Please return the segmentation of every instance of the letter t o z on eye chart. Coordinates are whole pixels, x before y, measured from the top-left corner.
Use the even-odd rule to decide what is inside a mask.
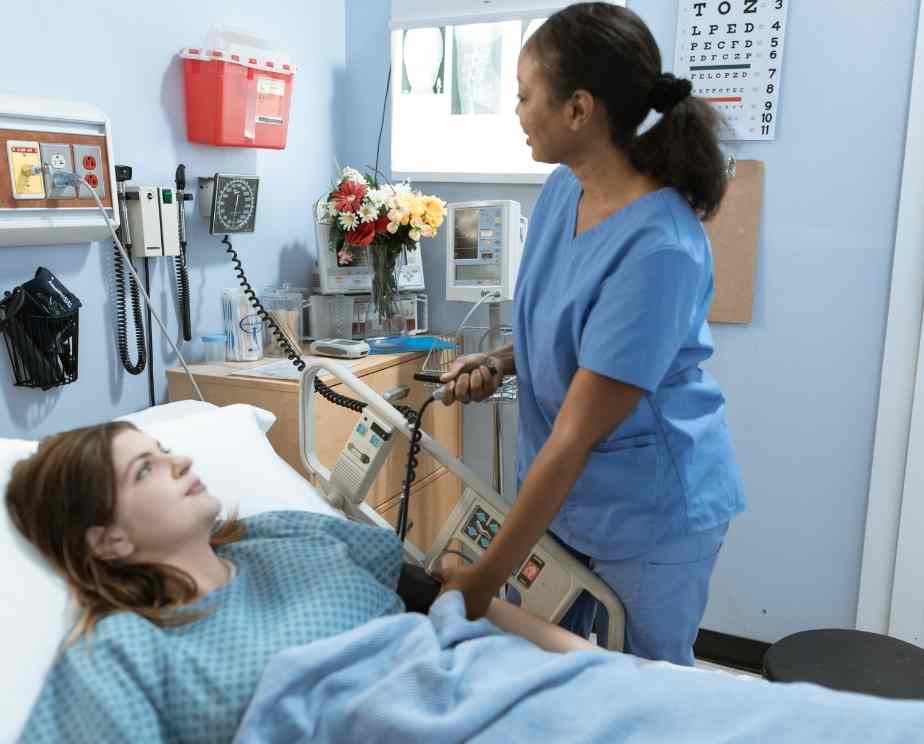
[[[791,0],[678,0],[674,75],[691,79],[694,94],[707,100],[723,114],[731,131],[722,137],[726,140],[750,140],[771,141],[775,138],[787,13]]]

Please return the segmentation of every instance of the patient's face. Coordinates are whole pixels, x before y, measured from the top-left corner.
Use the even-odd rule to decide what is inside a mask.
[[[207,542],[213,525],[221,507],[218,499],[211,495],[193,471],[191,458],[166,451],[155,438],[134,430],[125,430],[114,437],[112,448],[116,493],[115,526],[123,529],[135,551],[127,558],[132,561],[163,561],[195,542]]]

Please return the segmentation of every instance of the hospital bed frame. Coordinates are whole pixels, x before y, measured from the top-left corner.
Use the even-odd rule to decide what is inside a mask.
[[[507,581],[507,585],[520,595],[523,607],[534,615],[557,624],[583,591],[587,591],[606,608],[608,619],[607,645],[610,650],[622,651],[625,621],[624,607],[610,587],[566,550],[551,535],[545,535]],[[475,560],[490,544],[508,515],[508,508],[490,485],[426,433],[421,431],[420,445],[459,479],[464,486],[462,496],[431,547],[424,550],[410,542],[405,542],[405,555],[408,560],[432,572],[451,544],[464,546],[462,552]],[[380,395],[336,361],[315,359],[304,370],[299,391],[299,439],[302,464],[317,476],[320,489],[326,500],[354,520],[394,530],[388,522],[365,502],[371,480],[366,481],[359,503],[344,497],[333,482],[331,471],[319,462],[315,449],[314,379],[322,369],[337,378],[367,405],[376,418],[410,439],[412,432],[404,416]]]

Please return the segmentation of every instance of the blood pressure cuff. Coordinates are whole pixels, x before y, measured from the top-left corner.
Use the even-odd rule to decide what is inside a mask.
[[[73,313],[81,307],[81,301],[62,284],[52,272],[43,267],[38,267],[34,278],[24,283],[21,287],[26,296],[26,308],[29,313],[38,316],[51,318],[65,316]]]
[[[436,599],[442,587],[442,583],[431,576],[420,566],[408,563],[403,563],[398,582],[397,592],[403,601],[408,612],[428,613],[431,606]]]

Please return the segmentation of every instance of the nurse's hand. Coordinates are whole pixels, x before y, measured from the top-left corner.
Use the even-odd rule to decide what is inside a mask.
[[[445,374],[439,379],[445,390],[442,400],[443,404],[448,406],[457,400],[462,403],[477,402],[484,400],[491,396],[502,383],[504,366],[501,359],[483,352],[459,357]]]
[[[438,578],[444,582],[441,592],[457,590],[463,593],[466,610],[468,620],[476,620],[485,616],[493,598],[497,596],[498,588],[491,586],[489,581],[482,575],[477,565],[441,566],[436,573]]]

